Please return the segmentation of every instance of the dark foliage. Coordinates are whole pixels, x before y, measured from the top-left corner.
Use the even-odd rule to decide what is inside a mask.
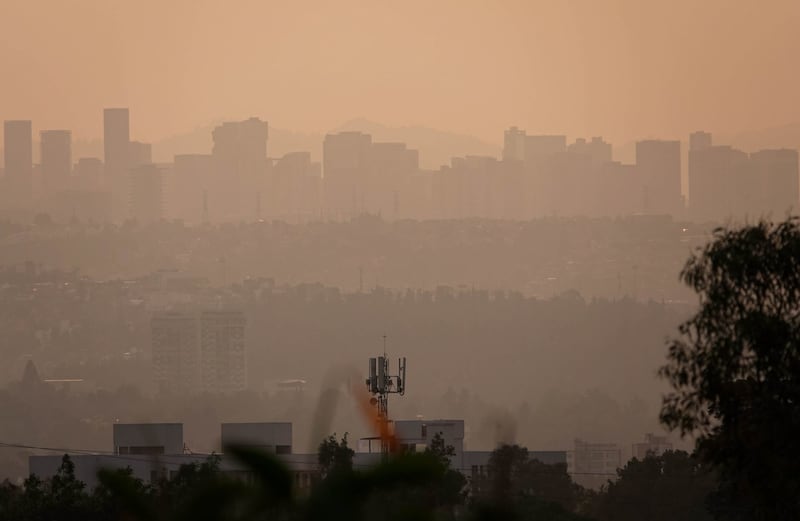
[[[670,343],[667,363],[660,372],[674,390],[664,398],[660,419],[669,427],[696,436],[699,455],[719,472],[720,486],[713,496],[712,506],[717,517],[727,519],[771,520],[800,518],[800,416],[800,239],[800,225],[797,217],[778,224],[761,223],[736,229],[720,229],[715,232],[713,241],[689,259],[681,275],[684,282],[698,293],[700,300],[700,310],[680,327],[681,336]]]
[[[587,509],[590,516],[598,521],[636,521],[644,519],[651,521],[666,521],[678,519],[685,521],[710,521],[712,518],[706,506],[706,498],[716,485],[715,475],[698,458],[681,451],[670,451],[661,456],[649,456],[643,460],[633,459],[622,469],[618,470],[617,479],[608,483],[601,492],[591,499]]]

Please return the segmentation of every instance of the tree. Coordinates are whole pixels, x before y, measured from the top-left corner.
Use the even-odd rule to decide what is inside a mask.
[[[348,434],[346,432],[338,442],[334,433],[320,443],[318,451],[318,461],[321,473],[323,478],[334,473],[351,472],[353,469],[353,459],[355,451],[348,446],[347,438]]]
[[[699,311],[679,327],[680,336],[670,341],[667,362],[660,370],[660,375],[669,382],[673,390],[664,397],[660,417],[665,426],[696,437],[698,454],[718,471],[720,483],[712,503],[716,516],[728,519],[800,519],[800,478],[796,471],[800,466],[800,269],[800,227],[797,217],[778,224],[761,223],[736,229],[717,229],[711,242],[690,257],[681,274],[681,279],[699,294]]]
[[[437,432],[434,436],[425,450],[424,455],[433,459],[439,468],[438,478],[432,488],[435,498],[436,506],[447,513],[450,517],[454,517],[454,508],[463,502],[465,495],[464,491],[467,481],[463,474],[459,471],[451,468],[451,458],[455,457],[456,451],[452,445],[447,445],[441,433]]]
[[[609,482],[589,503],[588,514],[598,521],[637,521],[643,519],[654,521],[667,521],[677,519],[685,521],[711,521],[711,516],[706,507],[705,502],[707,495],[714,489],[716,482],[713,473],[696,457],[681,451],[669,451],[660,456],[650,455],[643,460],[633,459],[627,463],[625,467],[617,471],[617,479]]]
[[[573,513],[576,509],[582,488],[574,484],[567,472],[566,464],[545,464],[535,459],[531,459],[527,449],[518,445],[504,445],[494,450],[489,459],[487,476],[474,476],[472,484],[479,516],[490,518],[516,517],[536,519],[578,519],[579,517]]]

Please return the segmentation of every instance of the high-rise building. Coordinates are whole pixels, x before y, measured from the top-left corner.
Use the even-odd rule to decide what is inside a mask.
[[[106,108],[104,111],[104,163],[107,176],[122,177],[126,175],[130,165],[128,160],[130,145],[129,110],[126,108]]]
[[[215,207],[208,208],[207,200],[212,189],[213,171],[212,156],[207,154],[184,154],[174,156],[173,171],[169,192],[169,206],[172,210],[173,216],[188,223],[197,223],[204,222],[210,216],[206,214],[217,212]]]
[[[160,166],[153,164],[148,164],[131,169],[129,174],[130,190],[130,217],[140,222],[148,223],[160,220],[163,216],[163,174]]]
[[[206,311],[201,313],[200,320],[201,385],[204,391],[215,393],[227,393],[241,391],[246,388],[246,365],[245,332],[246,319],[243,313],[238,311]]]
[[[91,157],[80,157],[75,165],[73,173],[75,184],[80,190],[99,191],[104,187],[103,170],[103,162],[99,158]]]
[[[367,212],[365,188],[367,184],[369,172],[369,156],[373,138],[368,134],[357,132],[342,132],[326,135],[323,145],[323,174],[326,212],[329,218],[348,219]]]
[[[136,141],[132,141],[129,143],[128,158],[128,168],[135,168],[139,166],[147,165],[152,163],[152,144]]]
[[[32,148],[32,125],[30,120],[10,120],[4,122],[4,174],[8,191],[6,200],[13,206],[24,204],[32,197],[32,175],[33,171]]]
[[[407,148],[406,143],[399,143],[373,142],[368,151],[366,160],[367,174],[363,188],[364,196],[364,209],[367,213],[380,215],[389,219],[399,219],[404,204],[409,203],[409,184],[412,180],[414,175],[419,169],[419,154],[417,150]]]
[[[504,133],[504,138],[503,159],[509,161],[524,161],[526,133],[515,126],[508,129]]]
[[[217,220],[253,220],[260,218],[261,194],[268,168],[267,150],[268,130],[268,123],[255,117],[239,122],[226,122],[216,127],[212,133],[213,143],[212,156],[214,164],[214,187],[208,194],[209,204],[213,206]]]
[[[593,165],[598,166],[612,161],[612,145],[604,141],[602,137],[593,137],[589,142],[583,138],[579,138],[573,143],[568,146],[567,150],[571,153],[585,155],[589,157]]]
[[[636,163],[639,173],[643,177],[645,189],[645,212],[651,214],[669,214],[674,216],[682,214],[683,208],[683,201],[681,191],[681,166],[680,141],[646,140],[636,142]]]
[[[775,219],[783,219],[787,214],[798,210],[799,185],[798,172],[798,150],[786,149],[778,149],[776,150],[764,150],[756,152],[750,155],[750,159],[754,177],[759,186],[757,208],[758,213]]]
[[[690,133],[689,147],[690,151],[695,150],[701,150],[712,147],[712,136],[710,133],[702,131],[697,131],[691,134]]]
[[[46,193],[54,193],[65,189],[69,187],[72,170],[71,135],[70,130],[45,130],[40,132],[42,186]]]
[[[589,214],[590,207],[595,202],[596,194],[592,187],[597,179],[594,170],[594,164],[590,155],[582,153],[560,152],[548,156],[535,166],[535,198],[537,210],[542,214],[567,216],[580,215],[584,216]]]
[[[198,320],[194,314],[175,312],[165,312],[154,315],[151,321],[152,349],[152,358],[154,378],[154,382],[160,391],[176,394],[184,394],[196,392],[200,389],[200,355],[198,337]]]
[[[130,164],[129,160],[130,144],[129,110],[125,108],[105,108],[104,113],[104,164],[106,180],[106,185],[112,194],[112,209],[115,221],[124,220],[128,215],[129,199],[129,172]]]
[[[709,136],[699,141],[697,137],[690,147],[688,163],[689,191],[689,207],[692,218],[703,221],[708,220],[722,220],[732,217],[741,217],[753,211],[756,206],[757,185],[748,156],[745,152],[733,148],[729,146],[710,145],[711,137]]]
[[[561,153],[566,152],[567,148],[566,136],[562,135],[527,135],[525,141],[524,160],[527,166],[537,167],[554,156]]]
[[[596,215],[605,216],[624,216],[641,213],[644,208],[644,185],[635,165],[625,164],[618,162],[608,162],[600,166],[597,175],[597,183],[594,187],[594,203],[593,208]]]
[[[219,310],[215,311],[168,311],[155,313],[151,320],[152,359],[155,383],[161,391],[186,394],[195,392],[226,393],[244,390],[247,382],[246,375],[245,315],[240,311]]]
[[[271,173],[271,183],[269,187],[268,202],[272,215],[285,220],[306,220],[319,217],[321,206],[321,167],[320,163],[312,161],[310,152],[293,152],[285,155],[276,161]]]

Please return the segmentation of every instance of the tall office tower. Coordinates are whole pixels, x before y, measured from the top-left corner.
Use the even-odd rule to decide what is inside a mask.
[[[149,164],[130,169],[129,175],[130,189],[130,217],[142,223],[150,223],[160,220],[163,216],[163,174],[160,166]]]
[[[408,149],[404,143],[372,143],[366,158],[367,168],[366,184],[363,188],[364,196],[364,209],[367,213],[380,215],[388,219],[396,219],[401,217],[401,211],[405,204],[411,203],[409,185],[419,168],[419,154],[417,150]]]
[[[128,157],[130,146],[129,117],[129,110],[126,108],[108,108],[104,110],[104,159],[106,174],[109,176],[120,177],[125,176],[130,165]]]
[[[524,160],[526,165],[537,167],[554,156],[567,150],[566,136],[562,135],[527,135],[525,139]]]
[[[503,160],[524,161],[526,132],[514,126],[507,129],[504,133],[504,137]]]
[[[241,391],[246,388],[246,367],[245,330],[246,320],[242,312],[234,311],[206,311],[201,313],[200,320],[201,385],[204,391],[214,393],[225,393]]]
[[[749,155],[755,181],[760,186],[757,193],[758,199],[756,211],[761,215],[770,217],[776,220],[785,218],[790,211],[796,213],[798,209],[799,186],[798,173],[798,151],[790,149],[780,149],[776,150],[762,150]]]
[[[129,121],[129,110],[125,108],[106,108],[104,112],[104,160],[106,184],[112,195],[112,210],[115,221],[123,221],[128,215],[129,173],[130,164],[129,159],[130,138]]]
[[[259,217],[261,193],[268,167],[267,151],[268,123],[257,118],[251,118],[238,122],[226,122],[216,127],[212,132],[213,142],[212,156],[214,164],[214,187],[209,192],[209,202],[215,209],[215,215],[222,220],[253,220]]]
[[[370,135],[358,132],[343,132],[336,134],[326,134],[323,145],[323,178],[325,198],[325,207],[328,218],[341,219],[345,220],[360,215],[366,211],[366,198],[365,189],[368,180],[369,166],[369,154],[373,139]]]
[[[600,166],[597,176],[598,183],[594,187],[595,191],[593,208],[596,215],[605,216],[626,216],[643,212],[644,199],[644,188],[642,180],[635,165],[624,164],[617,162],[607,162]]]
[[[69,188],[72,171],[71,134],[70,130],[45,130],[40,133],[42,183],[44,191],[51,194]]]
[[[74,176],[77,187],[82,190],[95,191],[99,191],[104,187],[103,178],[103,163],[99,158],[91,157],[80,157],[74,167]]]
[[[175,156],[173,165],[172,185],[169,191],[171,195],[169,205],[175,217],[189,223],[197,223],[204,222],[204,200],[212,187],[213,169],[212,156],[205,154],[185,154]],[[206,211],[210,210],[206,206]]]
[[[697,131],[691,134],[690,133],[689,147],[690,151],[695,150],[701,150],[712,147],[712,134],[702,131]]]
[[[594,185],[597,180],[591,155],[568,152],[562,152],[551,156],[543,162],[536,172],[536,190],[537,210],[544,215],[569,216],[583,216],[590,215],[596,198],[596,190]]]
[[[33,170],[32,151],[32,125],[30,120],[11,120],[4,122],[4,172],[7,188],[6,200],[13,206],[22,206],[29,202],[32,196],[32,174]]]
[[[307,152],[293,152],[285,155],[276,161],[272,171],[268,203],[272,211],[272,215],[288,221],[295,219],[301,221],[317,218],[321,209],[321,164],[311,161],[311,154]]]
[[[602,137],[592,137],[591,142],[583,138],[579,138],[567,147],[567,151],[574,154],[586,155],[590,158],[591,162],[595,167],[612,161],[612,145],[604,141]]]
[[[200,360],[197,317],[192,314],[173,312],[156,313],[151,320],[152,356],[154,383],[161,392],[167,392],[175,394],[183,394],[192,393],[200,390]]]
[[[136,141],[132,141],[129,143],[128,156],[128,168],[134,168],[140,166],[147,165],[152,163],[152,144]]]
[[[689,180],[689,206],[691,217],[699,221],[722,220],[733,217],[741,217],[753,210],[755,204],[757,188],[748,156],[745,152],[726,146],[705,146],[709,141],[703,141],[701,145],[689,150],[688,172]]]
[[[670,214],[674,216],[681,215],[683,208],[683,203],[681,191],[681,168],[680,141],[647,140],[636,142],[636,164],[640,174],[644,178],[645,188],[645,212],[651,214]]]

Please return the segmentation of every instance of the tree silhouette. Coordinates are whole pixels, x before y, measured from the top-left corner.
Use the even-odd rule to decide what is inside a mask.
[[[598,521],[637,521],[643,519],[654,521],[667,521],[677,519],[685,521],[711,521],[711,515],[706,507],[706,498],[716,485],[716,481],[712,471],[697,458],[681,451],[669,451],[660,456],[650,455],[642,460],[634,459],[627,463],[625,467],[617,471],[617,480],[609,481],[600,494],[593,497],[588,509],[590,516]]]
[[[349,433],[345,433],[338,442],[335,433],[321,441],[318,450],[318,461],[321,474],[323,478],[333,473],[350,473],[353,469],[353,459],[355,451],[349,447],[347,439]]]
[[[796,471],[800,466],[800,394],[800,230],[797,217],[778,224],[764,222],[736,229],[717,229],[712,241],[688,260],[681,274],[682,280],[699,294],[700,306],[696,314],[679,327],[680,337],[669,342],[668,362],[659,371],[672,387],[672,391],[664,397],[660,418],[665,425],[686,435],[696,435],[698,454],[718,470],[721,483],[712,501],[717,517],[728,519],[800,519],[800,478]]]

